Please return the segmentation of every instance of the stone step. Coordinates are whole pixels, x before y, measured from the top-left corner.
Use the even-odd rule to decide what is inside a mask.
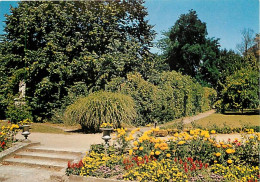
[[[59,152],[55,153],[39,152],[34,152],[28,151],[24,150],[26,151],[19,152],[14,155],[15,158],[20,158],[37,159],[42,159],[49,160],[62,161],[66,162],[70,161],[79,160],[80,158],[80,156],[79,155],[71,154],[63,154],[65,153],[60,154]]]
[[[61,170],[67,167],[67,163],[69,162],[61,161],[41,159],[39,157],[38,159],[20,158],[16,156],[15,156],[8,158],[3,161],[3,165],[11,165],[9,164],[18,165],[34,167],[42,167],[48,169]]]
[[[49,153],[61,154],[72,155],[81,157],[84,156],[84,153],[81,152],[71,151],[62,150],[53,148],[46,148],[42,146],[31,146],[33,147],[29,147],[25,149],[26,152],[30,152]]]

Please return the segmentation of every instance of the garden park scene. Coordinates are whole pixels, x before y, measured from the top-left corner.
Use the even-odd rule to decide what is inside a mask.
[[[260,3],[254,0],[250,2],[241,0],[231,8],[232,2],[199,1],[164,1],[159,5],[159,1],[129,1],[24,1],[0,2],[0,10],[5,12],[3,28],[0,35],[0,181],[12,182],[35,181],[59,182],[78,181],[114,182],[119,181],[176,182],[256,182],[260,180],[259,167],[259,144],[260,138],[259,119],[259,55],[258,8]],[[232,24],[238,33],[239,38],[232,38],[232,28],[228,29],[228,23],[221,21],[222,15],[238,16],[237,11],[251,18],[249,24],[245,24],[242,17],[239,21],[240,28]],[[248,6],[249,11],[239,11],[243,6]],[[215,14],[218,10],[223,10],[223,14]],[[224,38],[214,38],[221,34]],[[206,19],[212,15],[215,19]],[[227,32],[229,39],[223,35]]]

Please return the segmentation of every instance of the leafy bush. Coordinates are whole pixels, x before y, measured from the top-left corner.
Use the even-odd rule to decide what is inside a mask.
[[[175,119],[186,116],[191,115],[208,110],[212,107],[216,97],[216,92],[214,89],[203,87],[199,84],[193,81],[191,77],[182,75],[182,74],[175,71],[170,72],[164,72],[155,76],[150,78],[150,82],[143,79],[139,73],[132,73],[127,75],[127,79],[121,78],[117,78],[113,79],[107,84],[106,89],[110,91],[123,93],[129,95],[134,99],[138,116],[136,120],[136,125],[145,125],[148,123],[154,123],[156,120],[160,123],[166,122]]]
[[[112,123],[115,128],[120,127],[122,123],[131,123],[136,117],[136,112],[134,108],[134,102],[132,98],[128,96],[119,93],[115,93],[100,91],[102,92],[97,92],[93,93],[86,97],[78,99],[75,103],[67,107],[64,116],[64,122],[69,124],[73,124],[78,123],[81,125],[84,130],[92,130],[97,131],[102,123],[106,122],[108,123]]]
[[[32,120],[33,119],[32,116],[31,109],[27,104],[23,105],[23,104],[15,106],[14,104],[10,104],[7,109],[6,114],[7,118],[9,118],[10,119],[12,123],[18,123],[20,121],[24,121],[22,120],[28,119]]]
[[[53,109],[52,111],[52,115],[51,122],[54,123],[63,123],[63,116],[66,109],[68,105],[70,105],[74,103],[78,98],[82,97],[86,97],[88,94],[88,88],[84,82],[75,82],[73,86],[71,86],[68,90],[68,95],[61,99],[61,107]]]
[[[180,117],[193,115],[200,112],[202,112],[211,109],[216,97],[216,92],[214,89],[203,87],[198,83],[196,82],[189,76],[182,75],[182,74],[175,71],[169,72],[164,72],[156,76],[156,79],[150,80],[155,84],[163,91],[163,100],[165,100],[163,107],[166,108],[165,112],[170,113],[170,117],[173,119],[180,118]]]

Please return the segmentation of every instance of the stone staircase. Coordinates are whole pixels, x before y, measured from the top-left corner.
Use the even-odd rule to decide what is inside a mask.
[[[69,160],[71,162],[77,162],[82,158],[83,154],[80,152],[65,151],[53,149],[46,148],[43,146],[38,145],[34,145],[32,146],[28,146],[22,149],[15,152],[11,155],[6,157],[1,161],[2,165],[10,165],[21,166],[37,168],[41,168],[63,172],[64,175]]]

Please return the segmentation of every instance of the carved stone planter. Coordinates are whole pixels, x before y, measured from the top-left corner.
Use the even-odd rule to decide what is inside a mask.
[[[110,135],[113,130],[113,128],[100,128],[101,131],[103,131],[103,136],[102,138],[105,142],[107,148],[109,145],[109,143],[108,143],[111,138]]]
[[[27,141],[28,135],[30,135],[30,134],[29,130],[31,125],[22,125],[21,127],[23,130],[22,135],[24,136],[26,141]]]

